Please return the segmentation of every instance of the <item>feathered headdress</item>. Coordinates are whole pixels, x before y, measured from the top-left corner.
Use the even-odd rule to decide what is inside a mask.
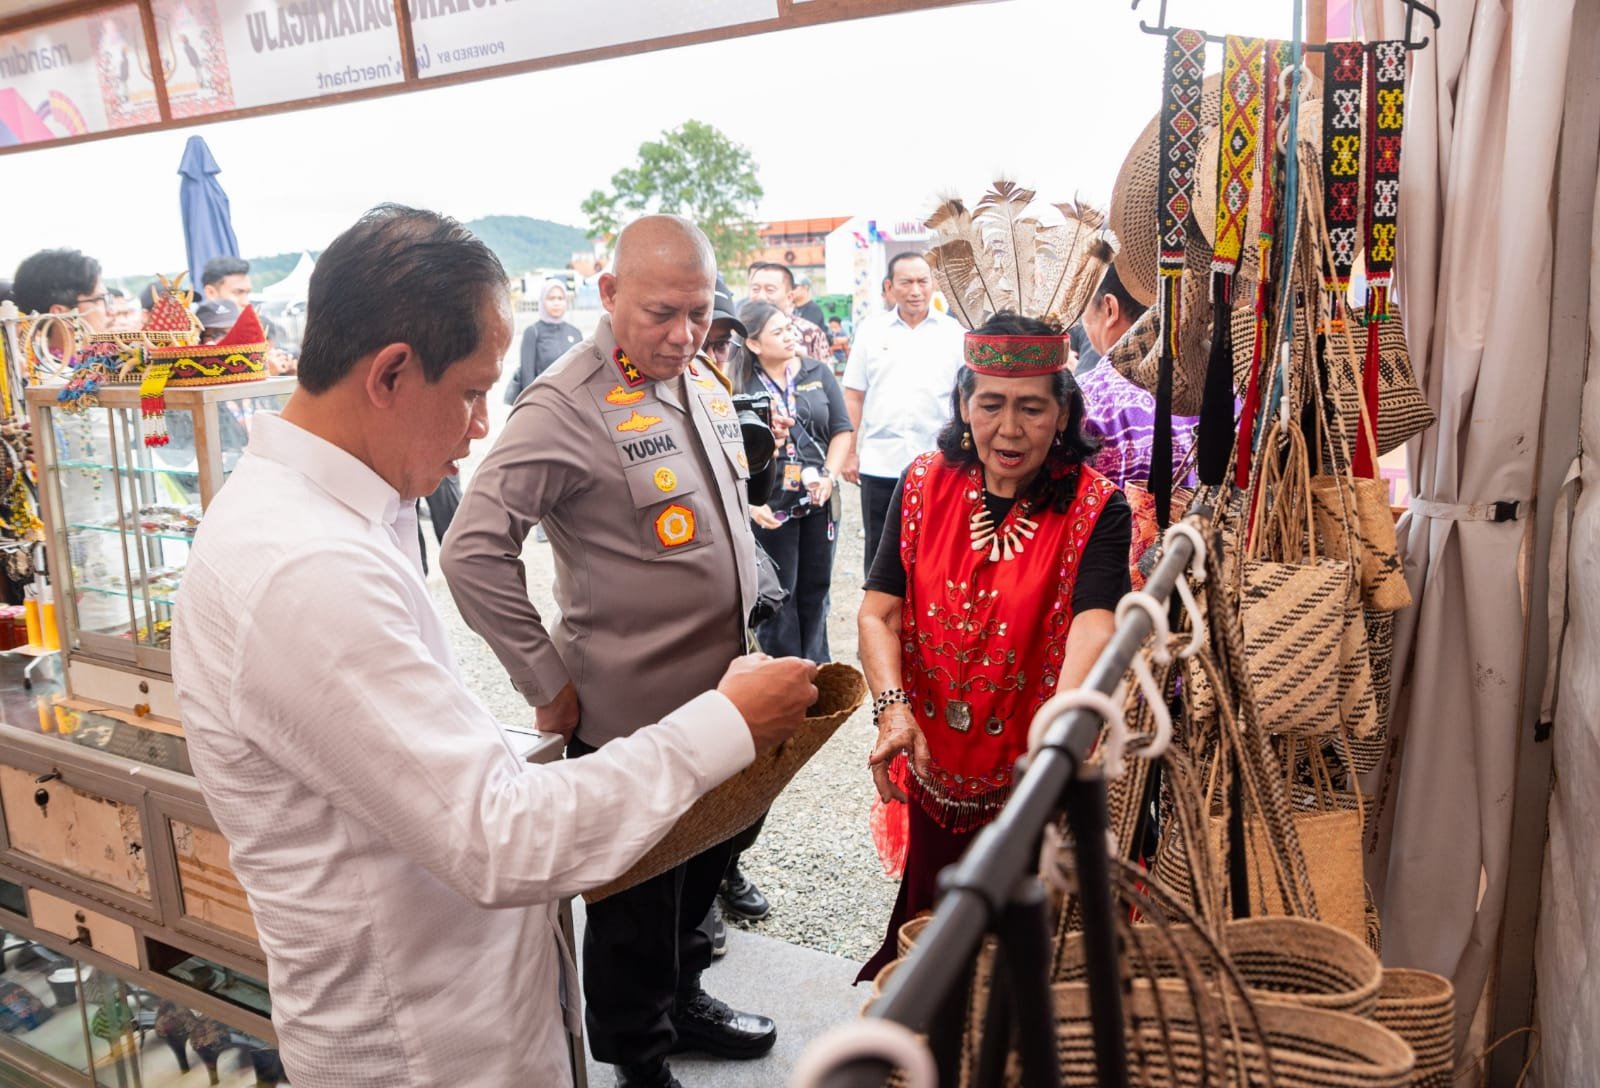
[[[946,199],[926,222],[939,239],[927,255],[953,316],[968,329],[967,364],[977,371],[1008,376],[1047,373],[1067,366],[1065,338],[982,338],[970,333],[995,315],[1007,311],[1039,319],[1063,329],[1078,321],[1114,252],[1105,237],[1105,215],[1097,209],[1076,201],[1054,205],[1062,221],[1048,226],[1029,212],[1037,193],[1004,179],[994,182],[971,212],[958,197]],[[1019,353],[1017,340],[1041,341]]]

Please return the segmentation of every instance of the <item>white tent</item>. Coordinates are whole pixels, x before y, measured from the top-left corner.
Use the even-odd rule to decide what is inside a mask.
[[[316,263],[308,252],[303,252],[293,270],[283,279],[254,293],[257,298],[264,301],[280,300],[285,301],[299,301],[307,298],[310,278]]]

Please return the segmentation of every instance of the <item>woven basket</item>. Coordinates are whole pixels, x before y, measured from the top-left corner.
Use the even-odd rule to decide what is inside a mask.
[[[583,894],[586,901],[596,902],[667,871],[750,826],[767,809],[811,757],[864,702],[868,689],[861,673],[850,666],[834,663],[821,666],[815,681],[820,696],[807,713],[806,722],[799,732],[774,750],[758,756],[751,765],[698,799],[659,843],[617,880]]]
[[[1253,1004],[1262,1029],[1258,1034],[1241,1003],[1197,1009],[1183,986],[1138,982],[1124,996],[1125,1032],[1132,1083],[1163,1088],[1274,1086],[1281,1088],[1411,1088],[1415,1058],[1410,1046],[1394,1032],[1369,1020],[1341,1012],[1259,1000]],[[1060,983],[1053,988],[1062,1083],[1067,1088],[1099,1088],[1086,983]]]
[[[930,913],[924,913],[916,916],[901,925],[896,938],[898,955],[902,958],[909,956],[911,950],[933,917]]]
[[[1257,917],[1233,920],[1223,926],[1221,942],[1247,988],[1258,998],[1360,1015],[1370,1015],[1377,1006],[1383,974],[1379,960],[1363,942],[1334,927],[1308,919],[1275,917]],[[1152,970],[1161,980],[1182,980],[1180,965],[1162,942],[1150,941],[1146,960],[1139,964],[1140,970]],[[1060,982],[1086,982],[1082,933],[1068,935],[1062,956]],[[1190,926],[1168,926],[1168,934],[1186,954],[1202,964],[1211,958],[1207,944]]]
[[[1450,1088],[1454,1079],[1454,1035],[1455,1013],[1452,983],[1441,976],[1421,970],[1394,968],[1385,970],[1374,1019],[1406,1041],[1417,1055],[1413,1084],[1416,1088]]]

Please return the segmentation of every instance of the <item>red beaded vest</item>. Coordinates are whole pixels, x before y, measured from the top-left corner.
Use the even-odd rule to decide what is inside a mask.
[[[981,466],[954,466],[938,453],[926,453],[914,460],[903,487],[900,555],[908,577],[901,622],[902,684],[931,751],[933,772],[927,780],[910,775],[909,793],[940,826],[960,832],[987,824],[1011,794],[1014,762],[1026,751],[1028,729],[1035,711],[1055,693],[1072,616],[1072,595],[1080,560],[1100,515],[1117,489],[1106,478],[1086,467],[1079,467],[1076,497],[1066,513],[1029,509],[1019,500],[995,530],[996,539],[1022,543],[1010,558],[996,561],[990,547],[975,547],[972,517],[985,505]],[[1022,518],[1031,524],[1031,538],[1020,532]]]

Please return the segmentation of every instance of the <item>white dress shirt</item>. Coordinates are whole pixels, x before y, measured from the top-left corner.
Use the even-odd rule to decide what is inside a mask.
[[[844,388],[865,393],[857,445],[861,474],[896,479],[917,455],[935,448],[937,433],[950,417],[950,398],[963,358],[965,329],[953,318],[931,307],[927,317],[913,328],[902,319],[898,307],[863,320],[853,342],[843,377]]]
[[[569,1085],[562,1006],[576,1016],[575,984],[555,924],[555,901],[618,876],[662,836],[695,798],[753,761],[751,734],[729,700],[714,692],[697,697],[662,721],[581,760],[534,767],[518,761],[489,711],[464,688],[421,574],[413,506],[358,459],[275,415],[257,414],[248,452],[205,514],[180,593],[173,642],[174,677],[193,766],[251,905],[265,955],[282,1059],[296,1088]]]

